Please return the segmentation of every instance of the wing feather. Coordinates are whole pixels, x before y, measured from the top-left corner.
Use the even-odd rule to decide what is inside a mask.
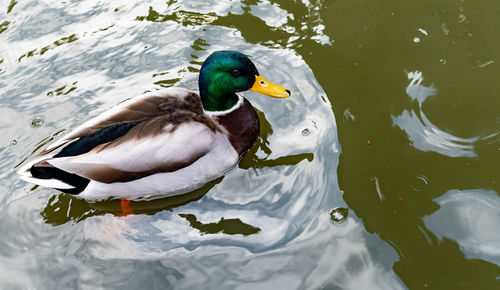
[[[47,160],[49,164],[65,171],[93,180],[105,183],[130,181],[136,179],[159,172],[171,172],[190,165],[209,152],[214,149],[216,132],[206,124],[195,121],[187,121],[175,126],[168,123],[158,130],[157,134],[144,134],[144,128],[153,129],[147,126],[136,126],[120,138],[98,146],[86,153],[81,155],[55,158]]]
[[[194,93],[188,90],[180,88],[170,88],[153,92],[128,100],[79,126],[72,131],[37,154],[39,156],[49,153],[67,144],[75,139],[85,137],[103,128],[111,126],[115,124],[126,122],[134,122],[144,120],[165,114],[165,103],[172,99],[187,100],[191,106],[189,109],[199,111],[201,107],[201,103],[198,96]]]

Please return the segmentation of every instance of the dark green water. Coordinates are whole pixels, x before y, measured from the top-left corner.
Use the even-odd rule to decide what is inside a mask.
[[[496,1],[174,1],[142,2],[120,1],[9,1],[0,1],[0,111],[1,115],[0,168],[0,289],[378,289],[498,289],[500,285],[500,99],[499,90],[500,4]],[[170,199],[131,203],[137,214],[119,218],[119,204],[114,201],[90,204],[49,189],[37,188],[16,178],[16,167],[33,157],[35,152],[82,122],[137,94],[175,85],[196,90],[197,74],[202,62],[213,50],[236,49],[251,56],[263,76],[292,90],[292,99],[277,100],[246,92],[246,96],[259,111],[262,136],[234,171],[191,194]],[[330,213],[334,208],[348,208],[348,217],[342,222],[333,222]]]

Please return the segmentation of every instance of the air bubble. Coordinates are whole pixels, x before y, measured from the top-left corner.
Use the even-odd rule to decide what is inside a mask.
[[[337,223],[342,223],[347,219],[348,215],[348,209],[339,207],[332,210],[330,213],[331,220]]]
[[[31,126],[35,128],[42,126],[44,121],[42,117],[38,116],[36,117],[34,117],[31,122]]]

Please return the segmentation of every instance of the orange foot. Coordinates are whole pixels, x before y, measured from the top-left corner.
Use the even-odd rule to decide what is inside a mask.
[[[126,216],[134,213],[133,209],[130,206],[131,200],[125,199],[121,199],[120,202],[121,210],[123,211],[117,216]]]

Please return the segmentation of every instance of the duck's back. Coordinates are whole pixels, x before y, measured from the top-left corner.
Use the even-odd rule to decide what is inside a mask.
[[[157,117],[161,117],[169,121],[178,123],[182,120],[184,121],[190,118],[199,118],[199,116],[204,116],[201,101],[199,95],[191,91],[181,88],[169,88],[156,91],[127,100],[117,106],[82,124],[37,154],[39,156],[45,155],[75,140],[88,136],[97,131],[115,125],[115,129],[121,128],[120,124],[130,124],[132,122],[139,122]],[[199,120],[207,123],[208,126],[214,127],[213,122],[206,118]]]

